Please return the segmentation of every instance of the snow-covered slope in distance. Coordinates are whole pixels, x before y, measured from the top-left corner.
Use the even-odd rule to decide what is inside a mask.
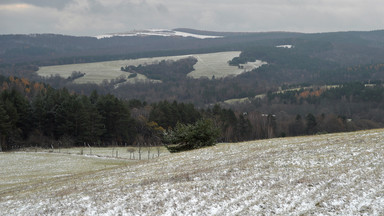
[[[98,39],[109,38],[117,36],[121,37],[134,36],[142,36],[140,37],[147,36],[158,36],[171,37],[169,36],[178,37],[192,37],[200,39],[208,39],[221,38],[224,36],[219,36],[205,35],[195,34],[184,32],[171,30],[163,29],[150,29],[146,30],[136,30],[123,33],[111,33],[95,36]]]

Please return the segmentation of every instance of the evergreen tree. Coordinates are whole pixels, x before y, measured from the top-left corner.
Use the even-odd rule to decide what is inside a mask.
[[[289,133],[291,136],[295,136],[302,135],[305,133],[305,126],[302,118],[300,114],[296,115],[295,121],[288,126]]]
[[[6,110],[4,108],[2,101],[0,101],[0,152],[3,150],[2,146],[5,145],[5,141],[10,129],[10,120],[8,115],[7,114]]]
[[[202,119],[193,124],[185,124],[177,123],[176,127],[172,130],[168,130],[164,137],[164,141],[169,144],[165,146],[171,153],[189,150],[196,149],[208,146],[212,146],[216,144],[216,141],[220,133],[218,128],[216,128],[212,121],[208,119]]]
[[[109,142],[115,141],[116,142],[121,142],[125,141],[132,142],[133,138],[134,138],[135,134],[134,120],[130,117],[130,113],[128,109],[124,103],[116,98],[115,96],[109,94],[104,96],[100,96],[96,105],[97,108],[103,120],[103,124],[105,127],[105,132],[102,136],[102,140]]]
[[[239,118],[238,123],[236,129],[237,140],[242,141],[249,139],[252,127],[252,126],[249,120],[247,119],[242,115],[240,115]]]
[[[153,108],[150,113],[149,120],[150,121],[158,122],[157,123],[164,128],[172,127],[171,128],[176,126],[177,122],[185,124],[189,124],[195,122],[202,117],[198,110],[196,110],[193,104],[177,103],[175,100],[172,104],[167,101],[163,101],[156,104],[152,104]]]
[[[56,110],[56,118],[55,120],[57,125],[56,138],[59,138],[66,135],[72,137],[76,143],[80,144],[84,142],[84,138],[87,131],[87,124],[88,114],[85,109],[80,96],[74,95],[66,95],[63,99],[62,103],[58,107]]]
[[[42,93],[39,93],[34,99],[32,102],[32,119],[34,128],[40,131],[43,131],[44,129],[44,120],[46,116],[45,102],[43,97]]]
[[[30,109],[28,101],[18,92],[15,90],[10,91],[6,90],[1,92],[0,99],[4,105],[3,108],[6,112],[9,120],[10,129],[7,135],[6,149],[10,149],[16,147],[21,147],[21,141],[26,138],[31,128],[30,123]]]
[[[100,138],[105,132],[105,128],[103,122],[103,118],[98,111],[95,104],[92,104],[91,100],[89,100],[86,96],[82,96],[81,98],[82,100],[84,116],[84,123],[85,125],[84,130],[81,137],[83,141],[89,143],[93,144],[95,143],[99,143],[100,139]]]
[[[96,104],[99,97],[99,96],[96,90],[93,90],[89,98],[91,104]]]
[[[309,113],[306,117],[306,130],[307,134],[315,134],[317,131],[317,123],[316,118],[313,114]]]

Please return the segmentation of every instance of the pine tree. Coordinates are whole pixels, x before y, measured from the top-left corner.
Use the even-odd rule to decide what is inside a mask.
[[[0,100],[0,152],[1,152],[3,148],[1,147],[6,144],[5,143],[6,137],[9,132],[10,128],[9,117],[7,114],[6,110],[5,110],[2,102]]]
[[[135,134],[134,122],[130,115],[129,110],[125,104],[114,96],[109,94],[104,96],[100,96],[96,105],[97,109],[102,117],[103,119],[103,124],[105,127],[105,132],[102,137],[104,141],[113,141],[118,142],[129,141],[127,140],[133,141]]]
[[[216,141],[220,134],[219,129],[214,126],[212,120],[206,119],[202,119],[193,124],[180,124],[179,122],[173,130],[168,130],[164,137],[164,141],[167,143],[166,147],[171,153],[189,150],[196,149],[208,146],[212,146],[216,144]]]
[[[91,99],[90,101],[87,97],[83,96],[82,98],[82,102],[84,110],[83,109],[84,115],[84,120],[85,126],[83,130],[84,130],[82,134],[82,139],[86,142],[90,143],[94,143],[99,142],[101,137],[105,132],[105,128],[103,123],[103,119],[99,112],[98,111],[95,104],[92,104]]]
[[[317,131],[317,123],[316,118],[313,114],[309,113],[306,117],[306,130],[307,134],[315,134]]]

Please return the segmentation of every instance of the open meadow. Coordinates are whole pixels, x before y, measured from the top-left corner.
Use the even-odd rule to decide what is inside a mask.
[[[129,146],[127,147],[79,147],[67,148],[45,149],[33,149],[35,148],[27,149],[22,149],[22,151],[30,152],[53,153],[65,154],[76,155],[83,155],[89,157],[110,158],[121,159],[140,160],[138,159],[146,160],[151,159],[169,154],[170,154],[168,150],[163,146],[158,146],[140,147],[142,148]]]
[[[88,82],[100,84],[104,80],[111,80],[123,76],[127,77],[132,73],[121,71],[120,67],[130,66],[130,65],[134,66],[150,64],[155,64],[163,60],[174,60],[174,61],[189,57],[195,57],[198,61],[194,67],[195,70],[187,75],[194,78],[206,77],[210,79],[214,76],[217,78],[229,76],[233,75],[234,76],[238,75],[246,71],[252,70],[266,63],[258,60],[259,61],[244,64],[242,70],[236,66],[229,66],[228,61],[240,55],[240,51],[233,51],[229,52],[222,52],[202,54],[198,54],[175,56],[170,56],[122,60],[89,63],[62,65],[48,66],[40,67],[36,74],[47,77],[53,75],[58,75],[64,78],[70,77],[73,71],[85,73],[85,76],[79,78],[74,81],[76,83],[88,83]],[[139,74],[134,78],[128,79],[128,82],[155,81],[147,79],[143,74]]]
[[[127,159],[87,155],[86,150],[81,154],[68,154],[62,151],[53,153],[29,152],[0,153],[0,161],[2,165],[0,181],[0,207],[2,215],[384,215],[384,129],[366,131],[253,141],[238,143],[223,143],[216,146],[197,150],[174,154],[164,154],[149,160],[131,160]]]

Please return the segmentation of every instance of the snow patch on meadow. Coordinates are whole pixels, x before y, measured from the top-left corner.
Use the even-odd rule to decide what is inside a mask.
[[[48,181],[43,180],[38,184],[32,184],[33,187],[19,186],[10,187],[3,186],[0,192],[0,207],[4,215],[314,215],[384,215],[384,130],[368,131],[266,140],[229,144],[220,144],[216,146],[182,153],[166,155],[155,159],[74,176],[72,178],[64,177]],[[45,166],[43,162],[29,161],[37,167]],[[51,165],[60,169],[63,164],[58,161]],[[4,157],[9,153],[1,153],[0,162],[4,164]],[[1,174],[6,176],[8,171]],[[20,165],[24,161],[19,159]],[[5,158],[12,161],[11,157]],[[7,166],[18,166],[17,164]]]

